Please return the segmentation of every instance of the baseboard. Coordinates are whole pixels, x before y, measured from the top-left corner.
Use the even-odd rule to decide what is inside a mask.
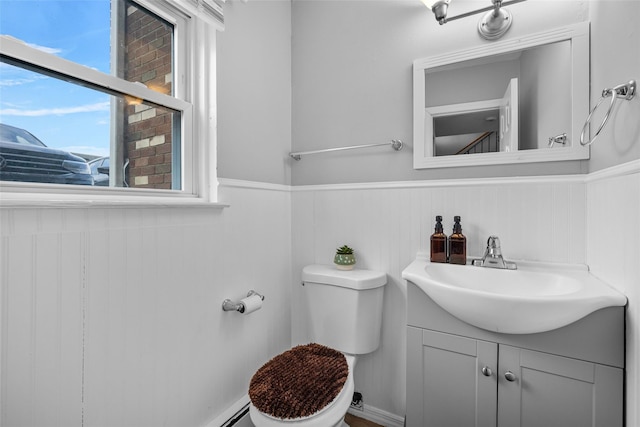
[[[349,409],[349,413],[355,416],[368,420],[386,427],[404,427],[404,417],[394,414],[366,404],[363,405],[363,410]]]
[[[237,401],[221,414],[214,419],[208,422],[204,427],[227,427],[247,425],[252,425],[249,420],[248,410],[249,400],[248,395],[245,395]]]

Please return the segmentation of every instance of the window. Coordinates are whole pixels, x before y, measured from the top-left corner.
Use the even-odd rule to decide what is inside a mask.
[[[206,118],[215,116],[209,107],[215,99],[215,33],[220,27],[222,16],[220,5],[209,0],[95,0],[90,2],[79,0],[42,0],[26,2],[19,0],[3,0],[0,4],[0,111],[0,182],[3,192],[16,186],[19,190],[50,189],[51,184],[83,185],[83,191],[104,191],[99,187],[113,187],[118,195],[143,194],[192,196],[209,200],[214,199],[207,160],[213,159],[210,143],[215,140],[215,125]],[[19,144],[3,136],[10,132],[30,135],[40,146]],[[208,73],[209,79],[197,78],[200,72]]]

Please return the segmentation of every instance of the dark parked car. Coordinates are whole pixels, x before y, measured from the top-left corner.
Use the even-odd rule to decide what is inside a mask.
[[[102,157],[89,161],[89,165],[92,174],[94,178],[94,185],[99,186],[109,186],[109,177],[108,170],[110,161],[110,157]]]
[[[22,129],[0,123],[0,180],[11,181],[85,185],[93,185],[93,177],[90,169],[85,159],[65,151],[49,148],[32,134]]]
[[[89,165],[94,178],[94,185],[99,186],[110,186],[110,157],[102,157],[89,161]],[[118,186],[122,187],[129,187],[129,186],[126,180],[127,171],[129,163],[128,159],[126,159],[123,166],[123,172],[125,176],[121,185]]]

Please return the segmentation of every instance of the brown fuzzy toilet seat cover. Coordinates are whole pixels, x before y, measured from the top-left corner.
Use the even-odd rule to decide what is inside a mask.
[[[335,399],[342,389],[347,379],[349,370],[345,356],[336,350],[314,343],[306,345],[297,346],[275,357],[260,368],[254,375],[250,382],[249,391],[249,396],[254,406],[263,413],[282,419],[290,419],[308,417],[321,410]]]

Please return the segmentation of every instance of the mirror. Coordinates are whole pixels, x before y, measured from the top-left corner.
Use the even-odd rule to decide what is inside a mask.
[[[589,23],[581,23],[515,39],[497,42],[474,48],[421,59],[414,61],[414,169],[429,168],[589,159],[589,148],[580,146],[579,137],[583,122],[589,111]],[[556,143],[550,145],[549,139],[553,137]]]

